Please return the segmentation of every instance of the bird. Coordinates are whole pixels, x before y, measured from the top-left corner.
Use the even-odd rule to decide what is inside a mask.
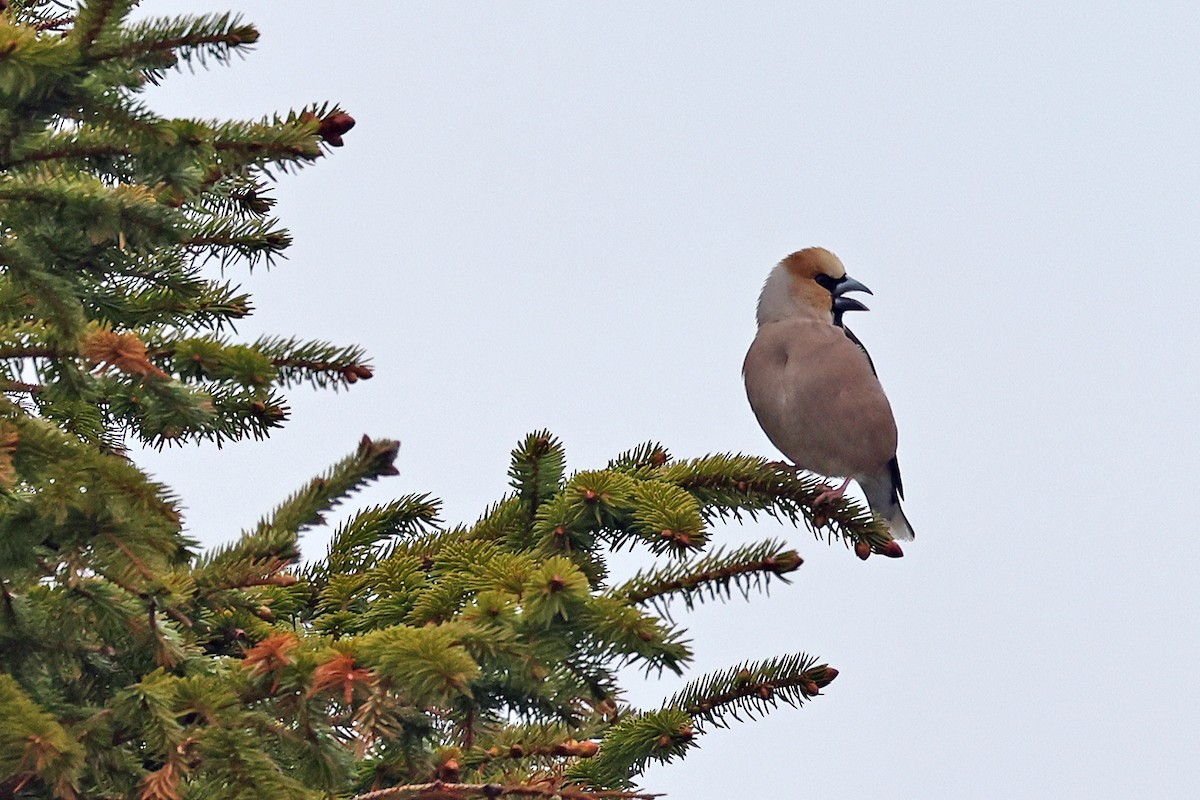
[[[744,360],[743,375],[749,404],[768,439],[798,468],[829,478],[844,477],[841,486],[821,492],[812,505],[819,506],[841,497],[852,479],[859,484],[872,511],[885,522],[893,539],[912,540],[915,534],[901,507],[903,488],[897,456],[897,430],[893,413],[866,347],[844,324],[844,313],[868,309],[847,292],[872,292],[863,284],[847,275],[842,261],[826,248],[810,247],[790,254],[774,267],[764,283],[757,307],[757,332]]]

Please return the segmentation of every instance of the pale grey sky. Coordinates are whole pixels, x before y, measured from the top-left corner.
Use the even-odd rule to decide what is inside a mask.
[[[297,239],[288,262],[245,279],[261,311],[242,332],[296,333],[369,347],[378,376],[345,394],[293,392],[293,422],[267,443],[168,452],[144,462],[185,496],[190,530],[208,545],[229,540],[307,478],[350,450],[362,432],[401,439],[400,475],[361,495],[363,504],[418,490],[444,497],[449,520],[469,521],[505,491],[509,450],[524,433],[545,425],[564,440],[574,470],[601,466],[612,454],[654,437],[682,458],[726,450],[775,455],[746,404],[739,374],[761,282],[777,259],[805,245],[826,245],[876,294],[853,325],[871,351],[898,418],[909,516],[918,534],[901,561],[858,559],[770,521],[722,530],[718,542],[786,536],[807,560],[793,582],[766,599],[707,606],[688,620],[698,657],[692,674],[799,649],[819,655],[842,671],[823,699],[706,736],[687,763],[651,770],[644,784],[676,798],[760,797],[893,798],[1192,798],[1200,788],[1196,562],[1197,328],[1194,318],[1200,226],[1200,6],[1195,3],[743,3],[147,2],[143,14],[235,9],[260,26],[262,41],[245,64],[170,80],[150,98],[163,113],[250,117],[326,99],[339,101],[359,122],[333,157],[278,186],[279,212]],[[634,701],[655,705],[679,682],[635,680]]]

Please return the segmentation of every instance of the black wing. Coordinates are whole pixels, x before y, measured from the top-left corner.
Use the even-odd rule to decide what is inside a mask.
[[[877,373],[869,353],[859,338],[848,328],[843,324],[842,313],[835,310],[834,315],[834,324],[842,328],[847,338],[860,348],[866,357],[873,372],[877,377]],[[895,494],[903,500],[903,489],[901,475],[897,458],[895,456],[887,463]]]
[[[848,328],[842,323],[841,314],[834,314],[834,324],[842,328],[847,338],[860,348],[867,358],[870,368],[877,378],[877,372],[869,353],[859,338]]]

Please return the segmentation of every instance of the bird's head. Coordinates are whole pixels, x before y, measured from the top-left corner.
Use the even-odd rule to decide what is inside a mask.
[[[792,253],[780,262],[771,272],[761,294],[758,309],[758,324],[801,316],[822,318],[840,326],[842,316],[846,311],[867,310],[866,306],[855,299],[845,296],[848,292],[859,291],[871,294],[870,290],[860,282],[847,276],[845,268],[838,256],[823,248],[813,247]]]

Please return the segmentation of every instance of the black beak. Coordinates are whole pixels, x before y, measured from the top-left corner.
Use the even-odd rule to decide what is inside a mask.
[[[849,292],[856,291],[864,292],[867,294],[873,294],[869,288],[860,282],[852,278],[846,276],[836,282],[832,288],[831,293],[835,299],[839,299],[845,294]],[[849,310],[861,310],[859,309],[846,309]]]
[[[869,308],[857,300],[853,298],[842,296],[835,296],[833,300],[832,309],[836,314],[841,314],[848,311],[867,311]]]

